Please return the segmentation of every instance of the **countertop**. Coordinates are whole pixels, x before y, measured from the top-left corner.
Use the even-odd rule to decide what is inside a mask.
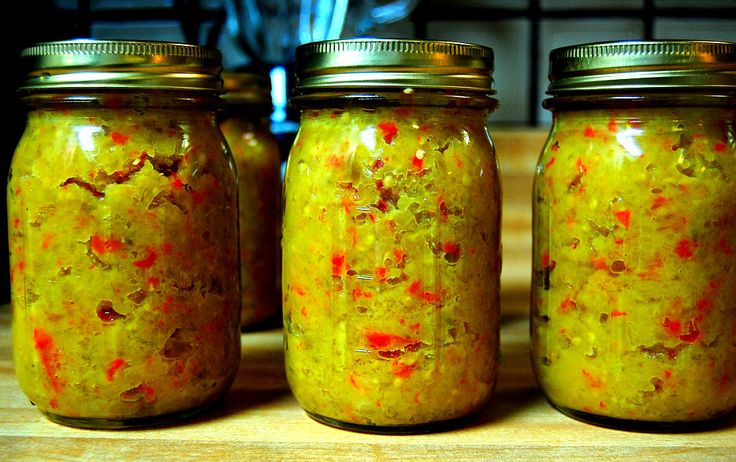
[[[736,460],[736,414],[718,429],[694,433],[638,433],[602,428],[576,421],[561,414],[548,404],[537,386],[530,368],[528,330],[529,279],[531,255],[531,189],[534,165],[546,136],[546,130],[492,130],[497,147],[502,176],[503,198],[502,237],[504,256],[501,290],[502,307],[501,364],[498,386],[492,402],[469,424],[451,431],[421,435],[388,436],[359,433],[332,428],[311,420],[300,408],[290,393],[284,373],[281,333],[279,329],[242,334],[242,358],[237,379],[223,405],[198,418],[167,427],[130,431],[94,431],[69,428],[48,421],[24,396],[15,380],[11,356],[10,312],[7,306],[0,307],[0,460],[158,460],[351,460],[453,460],[533,461],[546,460],[590,460],[683,461]]]
[[[281,331],[277,329],[243,334],[242,360],[236,381],[223,405],[198,418],[167,427],[141,430],[113,431],[80,430],[52,423],[30,404],[17,385],[12,367],[9,310],[4,306],[0,311],[0,456],[4,460],[155,460],[285,460],[453,460],[536,461],[541,460],[591,460],[684,461],[733,460],[736,455],[736,414],[719,429],[696,433],[674,434],[638,433],[601,428],[571,419],[551,408],[537,387],[530,368],[528,352],[528,323],[525,317],[504,319],[502,327],[502,356],[498,386],[492,402],[473,420],[463,427],[441,433],[394,436],[367,434],[337,429],[312,421],[300,408],[289,391],[284,374]]]

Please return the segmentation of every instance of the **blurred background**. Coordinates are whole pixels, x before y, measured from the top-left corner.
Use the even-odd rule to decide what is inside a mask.
[[[247,69],[270,74],[273,87],[272,129],[281,142],[284,159],[299,119],[286,105],[293,82],[293,49],[300,43],[322,39],[359,36],[452,40],[476,43],[492,47],[496,55],[495,83],[501,107],[489,117],[489,127],[497,145],[504,184],[504,274],[501,282],[508,304],[526,310],[530,239],[530,213],[529,196],[534,165],[552,118],[541,106],[545,91],[548,53],[552,48],[579,43],[631,39],[700,39],[736,41],[736,0],[27,0],[14,3],[7,13],[3,51],[6,71],[1,93],[8,117],[4,117],[0,174],[6,178],[11,155],[25,125],[25,112],[14,91],[23,75],[18,63],[21,50],[35,42],[79,38],[161,40],[213,46],[221,50],[225,70]],[[9,280],[7,244],[0,245],[0,303],[9,303]],[[7,243],[7,227],[0,226],[2,243]],[[5,217],[5,200],[0,209]]]

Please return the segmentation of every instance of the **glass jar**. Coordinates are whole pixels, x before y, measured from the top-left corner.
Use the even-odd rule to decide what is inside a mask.
[[[281,157],[279,147],[269,128],[269,119],[271,106],[269,75],[262,75],[251,72],[224,72],[223,76],[226,106],[219,114],[219,126],[234,157],[239,183],[240,266],[242,287],[241,325],[243,329],[254,330],[280,324],[280,279]]]
[[[283,290],[287,380],[295,396],[309,415],[320,422],[353,430],[381,433],[415,433],[457,424],[486,405],[496,382],[499,337],[500,191],[497,162],[485,121],[496,104],[492,88],[493,50],[476,45],[445,42],[365,39],[319,42],[301,46],[297,54],[297,85],[292,103],[301,107],[300,126],[287,163],[283,233]]]
[[[585,44],[553,50],[550,56],[550,85],[545,106],[553,112],[553,126],[537,167],[534,190],[533,237],[533,273],[531,325],[533,366],[538,380],[551,403],[565,414],[600,425],[646,430],[686,430],[714,422],[736,408],[736,227],[736,44],[715,42],[657,41]]]
[[[51,420],[76,427],[116,428],[167,423],[203,410],[225,395],[239,366],[240,342],[239,332],[240,292],[238,269],[237,182],[232,160],[215,120],[220,80],[220,52],[212,49],[174,43],[82,40],[39,44],[23,51],[23,60],[30,70],[20,91],[28,108],[27,126],[12,160],[8,189],[13,351],[17,380],[28,398]]]

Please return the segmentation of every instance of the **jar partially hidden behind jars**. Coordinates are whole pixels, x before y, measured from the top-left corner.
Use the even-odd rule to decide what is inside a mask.
[[[39,44],[23,51],[22,60],[30,69],[20,91],[28,108],[28,124],[12,160],[8,190],[8,210],[11,262],[13,359],[19,384],[30,400],[51,420],[67,425],[94,428],[120,428],[169,423],[207,408],[225,395],[237,371],[240,356],[237,201],[236,178],[233,163],[214,118],[221,86],[219,52],[213,49],[165,42],[103,41],[82,40]]]
[[[269,128],[270,114],[272,107],[268,74],[263,75],[255,72],[230,71],[223,73],[225,109],[218,114],[219,126],[229,146],[235,162],[239,183],[240,266],[242,286],[242,300],[241,325],[244,330],[255,330],[279,325],[281,321],[280,279],[281,195],[281,157],[279,147]]]
[[[554,124],[538,164],[534,190],[533,275],[531,324],[533,365],[538,379],[550,402],[565,414],[600,425],[653,431],[698,429],[717,421],[736,408],[736,182],[736,44],[719,42],[655,41],[585,44],[553,50],[550,56],[550,83],[545,106],[553,111]]]
[[[292,103],[301,109],[300,127],[287,163],[283,235],[283,278],[286,372],[293,393],[309,415],[322,423],[359,431],[383,433],[412,433],[439,430],[474,415],[487,404],[496,382],[499,338],[500,188],[496,157],[486,126],[487,116],[496,105],[492,82],[493,50],[476,45],[447,42],[366,39],[329,41],[302,45],[297,54],[297,85]]]

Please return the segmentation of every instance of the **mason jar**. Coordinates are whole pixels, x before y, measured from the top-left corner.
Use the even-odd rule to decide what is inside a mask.
[[[21,57],[29,72],[19,91],[28,109],[27,125],[12,160],[7,191],[10,253],[13,355],[18,382],[29,399],[51,420],[74,427],[116,428],[169,423],[209,407],[227,392],[238,368],[240,355],[237,194],[237,185],[233,161],[214,119],[221,87],[219,51],[176,43],[81,40],[43,43],[24,49]]]
[[[736,408],[736,241],[736,44],[704,41],[645,41],[584,44],[552,50],[550,57],[548,98],[543,104],[554,114],[551,131],[537,167],[533,197],[533,274],[531,324],[533,366],[541,386],[552,405],[567,415],[601,425],[646,430],[670,430],[700,428],[704,423],[714,423]]]
[[[301,109],[300,127],[289,156],[286,174],[283,225],[283,302],[287,378],[295,397],[309,415],[320,422],[353,430],[383,433],[429,432],[467,419],[486,405],[496,382],[499,338],[500,190],[497,162],[486,124],[489,113],[496,107],[492,81],[493,51],[473,44],[433,41],[354,39],[311,43],[300,47],[296,55],[297,83],[292,103]]]
[[[218,123],[233,156],[239,181],[240,264],[242,292],[241,326],[245,330],[257,330],[279,325],[281,320],[280,274],[281,172],[281,156],[279,146],[269,127],[270,114],[272,107],[268,74],[260,74],[254,71],[223,71],[225,107],[218,113]]]

